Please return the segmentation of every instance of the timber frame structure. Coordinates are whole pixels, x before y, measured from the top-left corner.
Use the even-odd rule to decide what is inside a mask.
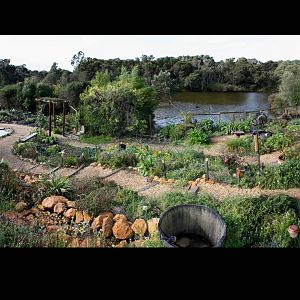
[[[65,117],[66,109],[65,104],[67,103],[68,105],[68,101],[67,99],[59,98],[41,97],[42,98],[37,98],[34,100],[39,101],[46,103],[48,103],[49,117],[48,126],[49,134],[47,135],[51,136],[51,130],[52,126],[51,122],[52,122],[51,118],[52,114],[52,109],[53,111],[53,127],[56,128],[56,118],[55,107],[56,103],[62,103],[63,105],[63,118],[62,131],[62,135],[65,136]]]

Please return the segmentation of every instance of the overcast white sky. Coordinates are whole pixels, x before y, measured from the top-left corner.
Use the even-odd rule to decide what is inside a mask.
[[[0,59],[6,58],[11,59],[11,63],[15,65],[26,64],[26,67],[32,70],[49,70],[53,62],[57,62],[59,67],[65,69],[72,70],[71,61],[72,56],[79,51],[83,51],[86,57],[91,57],[107,59],[111,58],[132,59],[139,57],[143,54],[150,55],[152,54],[155,58],[167,56],[177,57],[181,55],[210,55],[217,61],[228,58],[237,58],[242,57],[251,58],[255,58],[263,62],[270,60],[289,60],[300,59],[300,35],[0,35]]]

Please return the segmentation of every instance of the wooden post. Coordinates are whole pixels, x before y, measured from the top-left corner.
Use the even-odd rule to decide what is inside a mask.
[[[254,141],[255,151],[257,154],[258,162],[259,172],[260,174],[261,168],[260,158],[259,147],[258,134],[257,132],[254,136]]]
[[[207,158],[205,159],[206,171],[207,175],[207,179],[209,179],[209,165],[208,164],[209,158]]]
[[[63,102],[63,123],[62,134],[64,137],[65,133],[65,102]]]
[[[55,106],[55,102],[51,102],[53,103],[53,127],[56,128],[56,119]]]
[[[218,123],[220,123],[221,117],[221,112],[219,112],[218,119]]]
[[[51,136],[51,124],[52,126],[51,121],[51,103],[49,100],[48,104],[49,110],[49,122],[48,126],[49,132],[49,136]]]

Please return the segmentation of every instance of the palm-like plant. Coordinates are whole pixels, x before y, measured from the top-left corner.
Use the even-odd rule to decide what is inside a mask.
[[[40,180],[40,185],[44,196],[53,195],[58,195],[65,196],[70,195],[70,194],[73,190],[71,186],[70,187],[68,179],[69,178],[55,175],[50,175],[50,179],[44,179]]]

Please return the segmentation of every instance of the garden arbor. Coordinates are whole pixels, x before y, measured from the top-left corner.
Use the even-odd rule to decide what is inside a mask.
[[[55,107],[57,103],[62,103],[63,110],[62,114],[63,114],[62,134],[64,137],[65,133],[65,118],[66,108],[66,104],[69,105],[67,99],[59,98],[41,97],[42,98],[37,98],[36,101],[47,103],[48,103],[49,119],[48,124],[49,134],[47,135],[51,136],[52,120],[51,121],[52,112],[53,110],[53,127],[56,128],[56,114]]]

